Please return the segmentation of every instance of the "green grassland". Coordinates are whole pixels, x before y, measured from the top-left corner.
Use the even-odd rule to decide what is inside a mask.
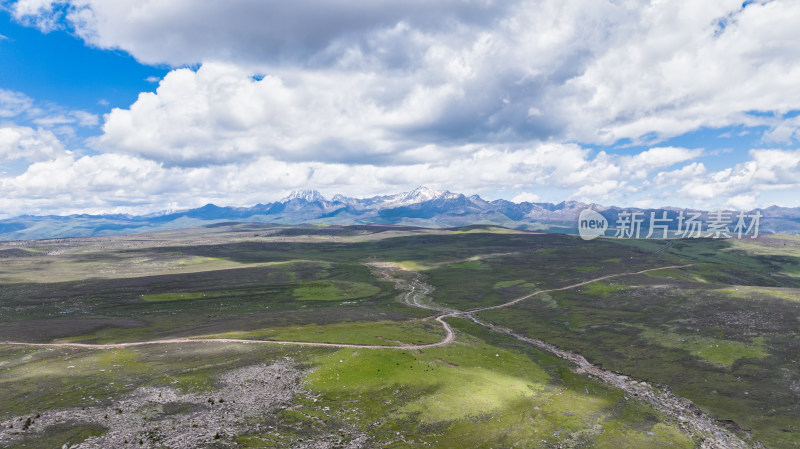
[[[797,268],[800,257],[789,255],[783,243],[771,253],[776,237],[770,236],[745,243],[709,240],[679,241],[668,251],[659,255],[666,264],[695,263],[692,267],[676,270],[664,270],[589,284],[578,289],[550,293],[555,304],[539,300],[526,301],[512,308],[482,312],[481,317],[581,354],[594,363],[652,382],[669,385],[677,394],[689,398],[704,410],[718,418],[733,420],[770,447],[800,447],[800,381],[795,373],[800,352],[800,313],[797,278],[790,275]],[[638,248],[643,242],[615,241],[621,246]]]
[[[416,320],[403,322],[391,321],[384,321],[345,323],[341,323],[326,325],[311,325],[282,328],[262,329],[245,332],[236,331],[223,333],[210,336],[212,338],[228,338],[285,341],[320,342],[368,345],[428,344],[437,342],[443,339],[445,335],[440,324],[432,320],[423,321]]]
[[[707,336],[690,335],[665,332],[660,332],[653,329],[645,329],[639,336],[662,347],[684,350],[708,363],[720,367],[730,369],[737,360],[744,359],[761,359],[769,356],[764,347],[763,338],[759,337],[750,343]]]
[[[1,348],[0,353],[0,386],[0,399],[4,415],[31,415],[55,408],[85,407],[121,396],[143,386],[173,386],[186,391],[212,391],[216,374],[240,366],[259,363],[264,360],[274,360],[288,355],[302,359],[315,352],[313,348],[229,344],[188,343],[170,347],[159,345],[103,351],[76,349],[17,349]]]
[[[672,389],[718,419],[731,420],[771,448],[800,447],[800,335],[800,239],[778,235],[740,241],[678,240],[662,253],[665,242],[602,239],[586,242],[573,236],[527,233],[500,228],[476,226],[451,230],[370,226],[285,226],[234,224],[129,236],[0,244],[6,251],[0,265],[0,341],[112,343],[183,337],[208,337],[379,345],[439,342],[445,335],[430,311],[406,305],[395,284],[377,275],[370,262],[391,262],[405,270],[406,283],[418,272],[433,291],[426,301],[462,310],[501,304],[538,290],[558,288],[599,277],[673,265],[693,266],[608,279],[572,289],[537,295],[510,307],[478,313],[479,318],[585,356],[591,363]],[[220,375],[236,368],[287,359],[303,370],[303,392],[277,414],[251,418],[273,430],[244,432],[225,444],[235,447],[301,447],[313,439],[339,435],[343,446],[354,434],[366,435],[366,447],[695,447],[699,444],[661,413],[614,388],[575,372],[569,363],[462,319],[450,318],[458,339],[451,345],[421,350],[344,348],[197,342],[106,350],[0,347],[0,419],[113,401],[143,386],[171,386],[187,392],[213,392]],[[26,439],[25,447],[55,447],[106,431],[102,427],[73,425],[51,431],[45,444]]]
[[[33,416],[47,409],[96,406],[122,396],[142,386],[171,387],[215,397],[215,383],[219,375],[235,367],[289,357],[308,372],[303,381],[303,392],[294,398],[291,405],[272,415],[251,418],[272,428],[268,433],[246,432],[235,438],[237,447],[297,447],[317,435],[328,434],[344,435],[354,431],[369,434],[369,447],[503,447],[517,444],[543,448],[582,445],[597,447],[622,446],[692,448],[695,443],[659,413],[634,400],[628,400],[618,390],[573,373],[562,361],[537,351],[515,345],[511,340],[481,340],[481,329],[466,321],[454,320],[464,344],[421,351],[398,351],[355,349],[340,350],[234,344],[187,343],[173,349],[161,345],[110,351],[71,350],[3,350],[0,355],[2,365],[0,397],[7,415]],[[28,447],[47,447],[105,432],[102,426],[87,428],[86,423],[47,429],[47,440],[24,439]],[[144,409],[120,411],[132,419],[158,419],[162,413],[182,413],[179,409],[152,415]]]
[[[596,447],[610,447],[621,443],[630,447],[693,447],[692,440],[679,433],[673,425],[663,422],[663,417],[635,401],[626,401],[618,391],[576,375],[545,354],[496,346],[477,338],[465,338],[466,345],[413,352],[342,350],[318,359],[320,366],[305,380],[310,388],[321,393],[321,401],[316,405],[338,410],[337,419],[350,419],[363,425],[379,423],[370,430],[380,447],[508,447],[516,445],[527,447],[552,447],[577,444]],[[471,329],[470,323],[454,321],[464,333]],[[402,441],[396,436],[399,428],[405,432]],[[350,406],[355,398],[357,409]]]
[[[306,282],[292,292],[297,300],[320,301],[339,301],[365,298],[373,296],[381,292],[381,288],[362,282],[347,282],[322,280],[318,281]]]

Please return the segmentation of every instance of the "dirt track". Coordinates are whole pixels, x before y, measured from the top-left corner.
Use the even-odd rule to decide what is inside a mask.
[[[421,281],[418,275],[409,285],[403,301],[412,306],[444,313],[433,318],[441,324],[445,332],[445,337],[439,342],[427,344],[379,345],[292,341],[239,339],[227,338],[193,337],[149,340],[144,341],[102,344],[80,343],[38,343],[6,341],[0,344],[10,346],[41,347],[58,347],[92,349],[113,349],[160,344],[193,343],[237,343],[252,344],[297,345],[319,347],[408,350],[413,349],[421,349],[445,346],[455,341],[455,335],[451,327],[444,319],[459,316],[471,316],[473,313],[512,306],[522,301],[543,293],[571,289],[602,280],[612,278],[645,273],[662,269],[683,268],[692,265],[668,266],[626,273],[608,275],[563,287],[538,291],[499,305],[474,309],[466,311],[460,311],[424,304],[419,301],[420,297],[427,296],[432,289]]]
[[[509,307],[540,294],[571,289],[606,279],[647,273],[659,270],[687,268],[693,264],[667,266],[638,271],[608,275],[558,288],[540,290],[499,305],[460,311],[420,302],[420,298],[428,296],[432,291],[431,287],[423,283],[419,274],[408,284],[383,272],[384,278],[395,282],[398,288],[407,290],[404,296],[404,302],[411,306],[439,312],[434,319],[442,325],[446,335],[440,342],[422,345],[408,344],[391,346],[288,341],[235,339],[227,338],[180,338],[106,344],[2,342],[6,345],[34,347],[61,347],[95,349],[110,349],[161,344],[184,343],[231,343],[285,345],[296,345],[320,347],[410,350],[445,346],[455,341],[454,331],[445,320],[450,317],[463,316],[488,329],[505,334],[574,363],[578,370],[636,397],[676,420],[686,433],[702,440],[701,449],[715,449],[764,448],[762,444],[756,441],[745,442],[716,419],[703,412],[688,400],[673,394],[668,390],[656,388],[651,385],[591,364],[582,356],[566,351],[546,342],[516,334],[512,330],[478,320],[473,314],[483,311]]]
[[[607,279],[631,275],[641,274],[664,269],[676,269],[689,267],[694,264],[687,264],[685,265],[675,265],[649,269],[633,272],[608,275],[563,287],[537,291],[522,297],[518,298],[506,303],[494,306],[473,309],[465,312],[459,312],[463,314],[470,314],[488,310],[498,309],[511,306],[537,295],[550,292],[566,290],[589,284],[595,282]]]

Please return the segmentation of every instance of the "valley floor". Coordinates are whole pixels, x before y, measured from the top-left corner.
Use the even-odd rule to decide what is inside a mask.
[[[0,272],[0,381],[3,385],[0,444],[21,447],[109,447],[129,443],[144,447],[484,447],[762,447],[795,447],[800,439],[791,419],[800,391],[800,382],[789,370],[754,372],[759,360],[790,367],[798,346],[797,241],[776,247],[774,239],[737,248],[729,242],[581,241],[571,237],[482,228],[435,230],[368,227],[295,228],[238,225],[123,238],[25,242]],[[770,322],[753,315],[758,307],[788,312],[795,321]],[[716,399],[728,376],[736,376],[746,400],[725,392],[726,401]],[[786,392],[749,388],[760,375],[767,384],[783,383]],[[691,384],[715,377],[719,388],[704,391]],[[684,295],[701,291],[707,301],[687,304]],[[748,276],[735,284],[725,278],[747,270]],[[714,312],[705,308],[712,302],[729,306]],[[670,308],[666,316],[652,315],[658,306]],[[758,408],[761,403],[779,407],[766,414]],[[739,287],[753,289],[741,300]]]

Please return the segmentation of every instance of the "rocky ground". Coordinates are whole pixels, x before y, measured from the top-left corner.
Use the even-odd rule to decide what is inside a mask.
[[[700,441],[702,449],[733,449],[764,448],[763,444],[751,438],[744,441],[725,425],[736,425],[732,423],[724,423],[705,413],[687,399],[674,395],[667,387],[655,386],[597,366],[590,363],[583,356],[566,351],[546,342],[517,334],[510,329],[483,322],[470,315],[469,316],[475,323],[501,333],[507,334],[519,340],[551,353],[576,365],[575,371],[586,374],[618,388],[631,397],[639,399],[673,419],[685,433]]]
[[[46,432],[51,426],[83,424],[108,429],[104,435],[66,446],[85,449],[114,447],[169,448],[223,447],[232,446],[235,436],[247,432],[271,430],[260,419],[288,406],[295,395],[301,391],[300,381],[302,373],[287,359],[272,364],[251,366],[228,372],[218,379],[218,388],[212,393],[185,393],[171,387],[148,387],[138,389],[123,398],[112,403],[83,408],[52,410],[33,416],[14,417],[0,424],[0,446],[7,446],[26,438],[33,438]]]

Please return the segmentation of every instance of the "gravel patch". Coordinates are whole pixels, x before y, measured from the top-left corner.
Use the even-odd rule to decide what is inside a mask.
[[[87,439],[65,447],[88,449],[118,447],[162,448],[235,447],[234,437],[245,432],[263,431],[259,418],[272,414],[291,403],[292,398],[301,390],[301,372],[288,360],[282,360],[271,364],[251,366],[227,372],[219,378],[217,388],[211,393],[185,393],[172,387],[143,387],[110,404],[81,408],[48,410],[37,416],[18,416],[0,423],[0,446],[6,446],[24,439],[46,434],[52,426],[87,425],[109,429],[104,435]]]

